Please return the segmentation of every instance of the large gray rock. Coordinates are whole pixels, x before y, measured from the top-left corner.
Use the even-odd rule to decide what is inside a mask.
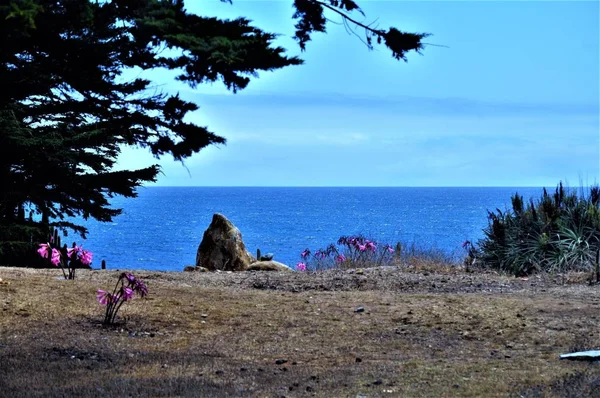
[[[248,268],[250,264],[256,261],[252,255],[248,253],[244,244],[241,233],[226,217],[221,214],[217,213],[213,215],[212,222],[204,233],[202,241],[199,246],[196,258],[196,266],[205,268],[211,271],[221,270],[222,271],[244,271]]]
[[[290,267],[282,263],[275,261],[258,261],[251,264],[247,269],[247,271],[293,271]]]

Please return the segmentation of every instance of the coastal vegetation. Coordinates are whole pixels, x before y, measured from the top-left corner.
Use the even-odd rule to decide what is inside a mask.
[[[351,236],[341,236],[336,243],[332,243],[313,252],[308,247],[300,253],[300,260],[296,265],[297,271],[316,271],[334,268],[346,269],[385,266],[392,266],[409,267],[413,264],[419,264],[432,263],[437,265],[444,264],[451,266],[459,266],[456,256],[431,246],[420,246],[413,242],[409,245],[398,241],[393,245],[389,243],[384,244],[360,234]]]
[[[484,230],[485,237],[479,241],[477,246],[470,247],[469,255],[473,260],[477,260],[482,267],[499,270],[517,275],[526,275],[537,272],[564,273],[568,271],[597,271],[600,248],[600,187],[596,185],[578,190],[565,188],[561,182],[551,195],[544,187],[541,197],[536,200],[532,198],[526,201],[517,193],[511,197],[512,208],[504,211],[498,210],[488,212],[489,224]]]

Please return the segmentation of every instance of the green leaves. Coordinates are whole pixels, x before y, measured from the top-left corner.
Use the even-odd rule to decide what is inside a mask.
[[[322,5],[319,1],[294,0],[294,7],[296,10],[292,17],[295,19],[299,19],[295,26],[296,30],[295,37],[299,44],[301,49],[305,51],[307,42],[311,40],[311,34],[314,32],[326,32],[326,20],[324,16],[324,10]]]
[[[396,59],[401,59],[405,61],[407,52],[413,50],[419,53],[423,48],[422,39],[431,35],[427,33],[406,33],[394,28],[390,28],[387,32],[383,33],[382,31],[379,32],[378,37],[383,37],[385,44],[392,52],[392,56]]]
[[[569,270],[591,270],[595,253],[600,249],[600,203],[594,198],[599,187],[591,186],[588,196],[579,197],[575,190],[566,190],[561,182],[552,196],[544,189],[542,195],[537,202],[530,200],[526,209],[523,209],[523,198],[516,193],[512,198],[513,209],[504,213],[497,209],[495,213],[489,212],[489,225],[484,231],[485,238],[479,242],[482,260],[487,266],[520,275],[536,271],[565,272]]]
[[[294,0],[295,12],[292,17],[298,20],[295,26],[296,30],[294,37],[298,42],[302,51],[306,50],[306,43],[311,40],[312,33],[317,32],[325,33],[327,20],[324,12],[329,12],[341,17],[342,22],[347,30],[357,35],[354,29],[359,28],[364,30],[365,43],[369,49],[373,49],[373,39],[379,44],[383,43],[392,51],[392,55],[395,59],[407,61],[406,54],[411,51],[420,52],[423,48],[422,39],[431,35],[427,33],[409,33],[403,32],[393,26],[386,31],[361,22],[351,17],[351,12],[356,11],[365,16],[358,4],[351,0]]]

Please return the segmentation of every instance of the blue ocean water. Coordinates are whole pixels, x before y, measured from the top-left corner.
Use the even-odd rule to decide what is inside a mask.
[[[83,222],[89,229],[88,239],[83,241],[84,247],[94,253],[93,268],[99,268],[102,259],[106,260],[108,269],[135,269],[173,271],[181,271],[185,265],[194,265],[198,245],[215,212],[221,212],[239,228],[249,251],[254,254],[259,247],[263,253],[273,252],[276,260],[291,265],[298,263],[300,252],[307,247],[314,251],[336,241],[342,235],[362,234],[380,242],[393,244],[400,241],[423,247],[435,247],[450,253],[461,253],[460,246],[465,239],[475,240],[482,237],[482,230],[487,224],[487,210],[506,209],[510,204],[510,196],[518,191],[526,199],[539,196],[541,188],[321,188],[181,187],[148,187],[139,189],[139,197],[134,199],[114,198],[112,204],[123,209],[123,214],[115,218],[113,223],[101,223],[91,220]]]

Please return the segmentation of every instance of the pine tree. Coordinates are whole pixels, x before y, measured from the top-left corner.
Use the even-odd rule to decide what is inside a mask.
[[[0,5],[0,35],[2,46],[0,53],[0,203],[0,263],[8,263],[17,242],[23,247],[44,239],[52,226],[74,231],[85,237],[86,228],[65,220],[76,215],[108,222],[122,210],[110,207],[109,199],[117,195],[136,197],[136,187],[155,180],[160,170],[157,165],[137,170],[114,171],[113,167],[122,147],[126,145],[147,148],[157,159],[166,154],[182,161],[209,145],[223,144],[227,141],[205,127],[184,121],[184,117],[199,107],[177,96],[150,91],[150,81],[140,78],[125,82],[121,72],[133,68],[145,70],[160,68],[178,71],[177,79],[193,87],[203,83],[220,81],[233,92],[244,89],[258,71],[270,71],[302,63],[301,58],[285,56],[285,49],[273,45],[276,35],[252,26],[247,19],[224,20],[187,13],[182,0],[63,0],[1,0]],[[406,60],[405,54],[410,50],[421,51],[425,34],[403,33],[393,27],[387,31],[370,28],[357,22],[349,16],[350,11],[361,11],[353,0],[295,0],[296,39],[303,51],[313,32],[326,32],[325,9],[338,13],[348,22],[365,29],[366,44],[372,49],[373,41],[384,43],[392,52],[393,57]],[[28,215],[37,214],[36,222]]]

